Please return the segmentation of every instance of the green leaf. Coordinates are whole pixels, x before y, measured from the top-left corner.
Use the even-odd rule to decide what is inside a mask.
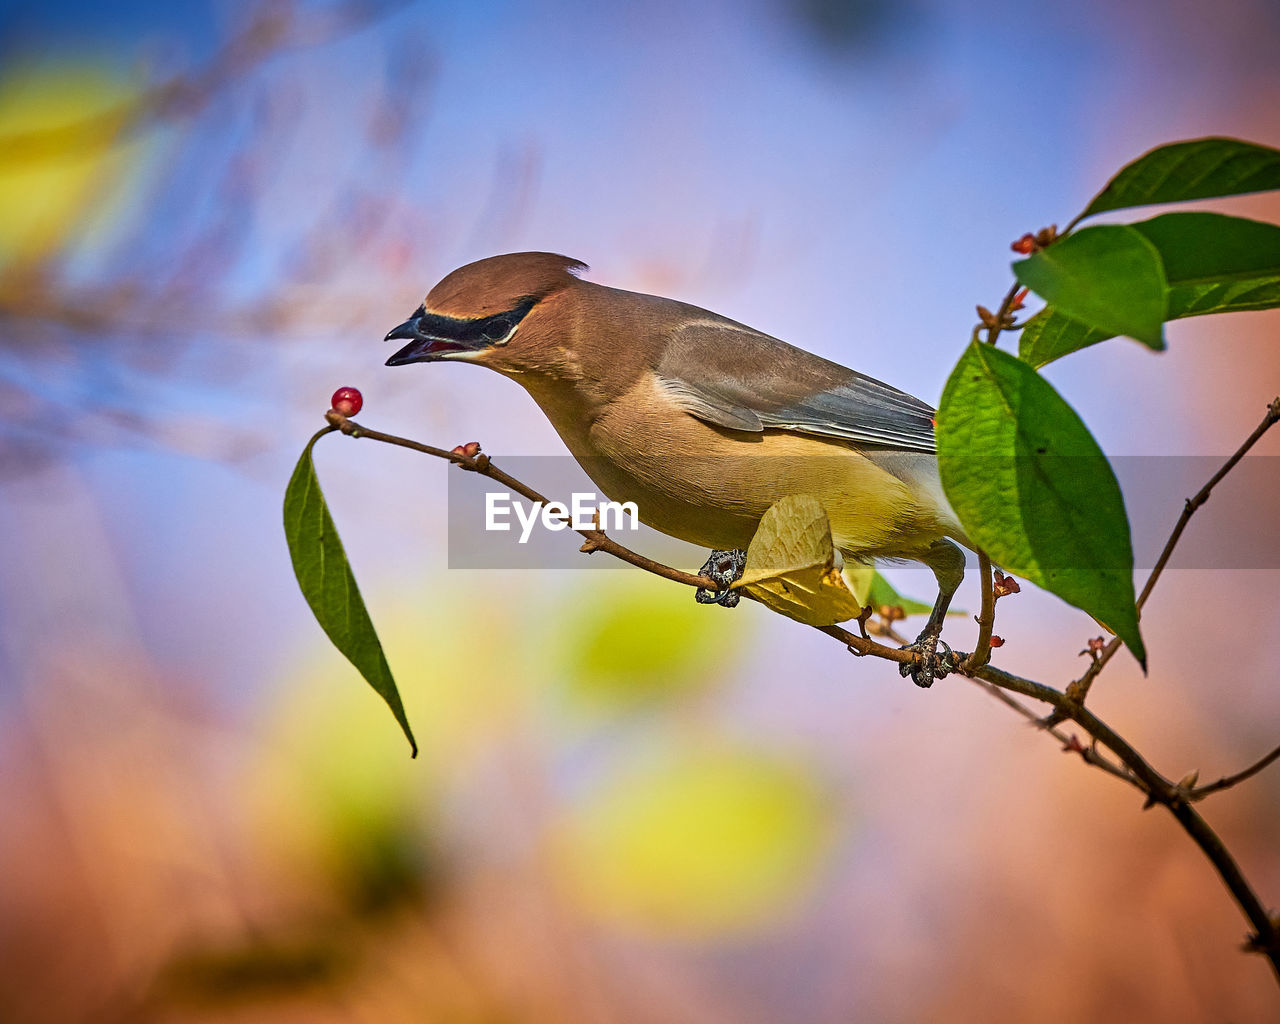
[[[1273,224],[1215,213],[1186,212],[1166,214],[1131,225],[1151,242],[1159,253],[1167,281],[1172,285],[1187,285],[1280,276],[1280,228]]]
[[[1028,579],[1095,617],[1127,645],[1145,668],[1146,652],[1140,634],[1133,582],[1133,556],[1129,525],[1120,488],[1107,460],[1083,422],[1047,381],[1021,360],[994,347],[974,342],[967,348],[944,389],[937,421],[939,467],[944,491],[971,540],[1007,571]]]
[[[1047,306],[1027,320],[1019,336],[1019,357],[1031,366],[1038,368],[1071,353],[1109,339],[1116,335],[1106,331],[1090,327],[1060,312],[1054,306]]]
[[[1231,138],[1212,137],[1172,144],[1154,149],[1123,168],[1088,205],[1073,224],[1096,213],[1136,206],[1227,196],[1280,188],[1280,151]]]
[[[902,595],[873,565],[845,562],[842,573],[860,606],[870,605],[877,610],[882,606],[901,607],[905,615],[929,614],[933,605]],[[967,616],[967,611],[952,607],[946,614],[950,616]]]
[[[1280,307],[1280,226],[1213,213],[1173,213],[1130,225],[1158,249],[1169,286],[1167,319],[1222,313]],[[1037,367],[1114,335],[1072,319],[1051,305],[1033,316],[1024,327],[1019,342],[1019,357]]]
[[[906,615],[927,614],[932,611],[932,605],[901,595],[891,583],[877,571],[872,576],[870,589],[865,603],[870,604],[877,609],[883,606],[900,606]]]
[[[1085,229],[1064,238],[1027,259],[1012,264],[1017,279],[1063,313],[1095,329],[1130,336],[1157,350],[1164,349],[1162,326],[1167,310],[1167,284],[1158,249],[1139,231],[1125,225],[1105,225]]]
[[[328,428],[317,433],[305,447],[286,489],[284,504],[284,526],[294,571],[303,594],[324,631],[340,652],[350,661],[387,704],[410,742],[413,757],[417,757],[417,747],[397,687],[350,567],[315,474],[312,453],[316,441],[332,430]]]

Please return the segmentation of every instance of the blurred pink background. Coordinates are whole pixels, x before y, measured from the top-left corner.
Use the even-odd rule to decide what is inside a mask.
[[[285,480],[338,384],[362,389],[366,425],[448,447],[475,438],[495,457],[562,453],[532,401],[507,380],[451,365],[387,370],[382,338],[449,269],[495,252],[550,249],[587,261],[594,281],[691,300],[936,401],[982,302],[993,307],[1008,286],[1009,242],[1052,221],[1064,225],[1119,166],[1162,141],[1219,133],[1280,145],[1280,12],[1264,0],[1047,6],[926,0],[753,0],[737,4],[86,4],[60,0],[0,8],[0,576],[0,1016],[7,1020],[822,1022],[939,1020],[1272,1021],[1280,1004],[1266,963],[1238,952],[1247,925],[1208,865],[1167,814],[1083,763],[960,678],[923,690],[762,608],[699,609],[684,591],[625,569],[585,572],[569,540],[557,572],[447,570],[444,465],[383,446],[326,438],[316,465],[424,752],[411,762],[390,714],[320,633],[293,582],[279,517]],[[1122,654],[1093,689],[1093,707],[1173,779],[1199,767],[1203,782],[1245,767],[1279,742],[1277,571],[1178,570],[1176,560],[1146,610],[1150,679]],[[1227,454],[1250,432],[1280,385],[1275,312],[1174,323],[1162,356],[1122,339],[1082,352],[1047,370],[1110,454]],[[1081,671],[1090,620],[1029,586],[999,607],[997,664],[1059,686]],[[1280,768],[1201,805],[1265,899],[1280,900]],[[1190,527],[1208,532],[1251,496],[1228,481]],[[1280,197],[1235,199],[1216,208],[1280,221]],[[888,569],[903,592],[931,597],[927,571]],[[968,650],[973,629],[957,619],[952,642]]]

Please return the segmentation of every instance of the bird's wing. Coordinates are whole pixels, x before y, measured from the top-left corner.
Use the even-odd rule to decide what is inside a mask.
[[[655,368],[661,386],[683,410],[706,422],[729,429],[758,432],[768,429],[780,429],[891,449],[935,453],[934,410],[922,401],[881,382],[732,321],[710,315],[688,321],[673,333]]]

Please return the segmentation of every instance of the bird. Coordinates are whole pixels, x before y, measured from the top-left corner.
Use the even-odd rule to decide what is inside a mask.
[[[938,597],[919,637],[909,647],[920,655],[900,668],[923,687],[955,668],[949,647],[938,652],[944,616],[965,572],[964,547],[973,548],[942,490],[936,459],[935,409],[892,386],[718,314],[678,300],[610,287],[584,279],[586,263],[550,252],[525,252],[487,257],[454,270],[433,287],[409,319],[390,330],[383,339],[408,341],[385,364],[461,362],[487,367],[523,385],[581,467],[612,502],[635,502],[641,521],[664,533],[714,551],[704,570],[718,565],[721,600],[745,563],[744,551],[768,507],[789,494],[813,494],[828,513],[834,547],[847,564],[912,559],[930,567],[938,582]]]

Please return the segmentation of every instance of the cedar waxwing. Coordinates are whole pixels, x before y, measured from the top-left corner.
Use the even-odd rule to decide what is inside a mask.
[[[944,614],[964,572],[964,554],[948,537],[970,546],[941,489],[935,455],[933,408],[897,389],[709,311],[671,299],[620,290],[579,279],[586,264],[557,254],[533,252],[490,257],[455,270],[434,287],[412,317],[385,336],[410,342],[386,361],[391,367],[415,362],[460,361],[484,365],[515,380],[531,394],[583,469],[613,502],[635,501],[641,521],[661,532],[704,547],[735,550],[734,569],[740,575],[744,550],[768,507],[790,493],[816,496],[828,512],[834,545],[847,560],[912,559],[930,566],[938,580],[939,598],[914,648],[926,655],[914,668],[902,667],[922,687],[949,671],[948,657],[936,654]]]

